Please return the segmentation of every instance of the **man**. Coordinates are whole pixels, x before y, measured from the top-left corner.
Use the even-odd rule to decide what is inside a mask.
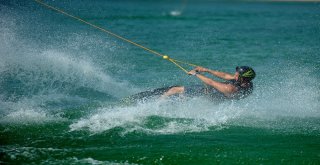
[[[197,67],[193,70],[192,70],[187,74],[193,75],[200,79],[206,85],[198,86],[192,86],[188,87],[182,86],[176,86],[172,87],[162,94],[162,98],[177,94],[184,94],[194,96],[207,95],[214,99],[239,99],[247,96],[252,93],[253,87],[253,83],[251,82],[255,77],[255,71],[251,67],[245,66],[239,66],[241,67],[236,67],[236,71],[234,75],[201,67]],[[217,77],[228,81],[225,82],[220,82],[209,78],[199,73],[203,73],[204,72],[209,73]]]

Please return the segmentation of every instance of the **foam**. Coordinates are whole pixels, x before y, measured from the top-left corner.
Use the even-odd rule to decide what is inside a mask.
[[[55,122],[60,121],[63,119],[57,116],[48,115],[45,111],[38,109],[31,109],[25,108],[23,109],[22,109],[11,112],[0,119],[0,123],[3,124],[40,124],[50,122]]]
[[[205,100],[205,101],[199,98],[195,98],[187,102],[177,102],[173,103],[169,101],[157,101],[139,104],[135,106],[125,107],[103,108],[96,113],[91,115],[86,118],[82,118],[70,125],[70,131],[87,130],[93,133],[99,133],[120,127],[124,129],[121,133],[122,134],[138,131],[147,133],[168,134],[190,132],[197,132],[209,130],[210,127],[220,127],[229,120],[236,117],[238,114],[234,108],[223,108],[225,105],[215,105]],[[156,127],[149,126],[148,122],[154,122],[152,116],[161,117],[157,120],[165,120],[159,124],[155,124]]]
[[[33,161],[38,159],[45,154],[46,155],[50,155],[57,153],[63,153],[65,154],[70,152],[74,152],[74,149],[67,149],[49,148],[45,148],[25,147],[15,147],[15,149],[3,147],[4,148],[0,148],[0,151],[8,155],[9,159],[13,161],[21,160],[28,161]],[[66,157],[62,159],[56,159],[49,156],[48,159],[43,159],[37,164],[98,164],[119,165],[135,165],[126,161],[112,162],[114,161],[102,161],[94,159],[90,157],[84,158],[70,157]]]
[[[69,157],[62,160],[54,160],[50,159],[43,162],[40,164],[94,164],[100,164],[117,165],[134,165],[136,164],[125,162],[119,162],[103,161],[97,160],[90,157],[86,158]]]

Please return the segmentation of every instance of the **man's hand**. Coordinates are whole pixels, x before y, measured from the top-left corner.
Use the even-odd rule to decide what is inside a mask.
[[[197,71],[196,70],[192,70],[187,73],[190,75],[196,75],[197,73]]]
[[[194,69],[194,70],[198,72],[207,72],[209,70],[207,68],[199,67],[199,66]]]

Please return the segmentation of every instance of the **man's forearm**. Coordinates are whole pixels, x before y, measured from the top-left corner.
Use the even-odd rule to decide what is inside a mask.
[[[223,79],[228,80],[234,79],[234,76],[230,74],[226,73],[213,70],[207,69],[207,71],[205,71],[215,76]]]

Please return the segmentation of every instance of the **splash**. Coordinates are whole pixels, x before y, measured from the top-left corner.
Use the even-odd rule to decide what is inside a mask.
[[[267,118],[282,117],[280,116],[289,117],[320,117],[320,114],[318,110],[320,108],[319,101],[320,92],[319,91],[319,86],[317,82],[317,78],[313,74],[316,69],[308,67],[297,66],[293,64],[288,64],[284,69],[274,68],[277,70],[272,72],[272,76],[265,74],[265,77],[261,77],[259,82],[257,82],[261,84],[257,88],[253,97],[247,100],[248,105],[254,110],[250,111],[257,117]]]
[[[169,100],[163,101],[154,101],[142,103],[135,106],[103,108],[96,113],[86,118],[83,118],[70,125],[70,131],[83,130],[88,130],[93,133],[99,133],[117,128],[123,128],[121,134],[125,134],[136,131],[154,134],[169,134],[191,132],[195,132],[206,131],[213,127],[219,128],[229,120],[238,116],[240,111],[230,107],[226,108],[224,104],[219,105],[215,105],[207,100],[204,100],[200,98],[194,98],[186,102],[173,102]]]
[[[38,122],[44,120],[51,120],[51,116],[55,116],[55,110],[67,108],[72,105],[76,107],[80,105],[86,104],[105,99],[114,100],[127,95],[130,91],[134,90],[132,86],[126,82],[115,78],[104,68],[86,51],[79,50],[79,42],[84,45],[96,45],[95,41],[101,44],[101,41],[97,39],[93,40],[91,36],[86,35],[81,37],[78,35],[71,34],[59,39],[66,39],[71,48],[72,52],[64,51],[60,47],[69,46],[62,43],[49,46],[39,46],[38,38],[29,37],[29,34],[19,31],[28,31],[28,26],[22,28],[18,21],[22,21],[28,25],[23,18],[14,11],[3,6],[0,6],[4,13],[9,13],[0,16],[1,21],[0,34],[0,89],[0,120],[4,122],[18,122],[22,120],[26,122]],[[112,59],[110,58],[103,64],[109,64],[114,67]],[[114,47],[105,45],[103,49],[109,49],[113,51]],[[108,56],[108,54],[103,55]]]
[[[0,58],[2,59],[0,63],[0,81],[1,97],[0,105],[5,105],[0,108],[2,115],[7,114],[6,118],[11,118],[16,117],[16,120],[10,121],[19,121],[22,113],[37,115],[41,118],[47,115],[41,113],[48,111],[45,107],[55,102],[54,104],[59,104],[59,102],[65,100],[64,102],[75,105],[75,100],[79,104],[87,102],[86,99],[90,99],[90,95],[98,95],[102,97],[113,98],[120,98],[130,92],[130,87],[127,83],[116,80],[110,76],[104,71],[89,60],[82,58],[76,58],[62,52],[54,50],[44,50],[46,51],[37,50],[33,47],[27,47],[20,42],[13,39],[12,43],[1,44],[1,51]],[[28,107],[33,107],[30,109],[44,109],[39,113],[28,109]],[[28,121],[32,116],[25,116]],[[14,50],[17,46],[21,47],[18,50]],[[83,95],[84,91],[89,94]],[[26,105],[21,108],[21,104]]]
[[[175,17],[182,15],[187,5],[187,0],[182,0],[181,3],[181,5],[179,9],[173,10],[169,12],[169,15]]]
[[[170,12],[170,15],[173,16],[180,16],[182,13],[182,11],[174,10]]]
[[[69,105],[76,107],[80,104],[94,102],[96,98],[92,99],[96,95],[104,97],[118,99],[133,93],[131,85],[112,76],[105,67],[109,65],[115,67],[113,60],[109,58],[109,53],[104,57],[107,61],[101,65],[95,55],[90,55],[87,51],[81,52],[81,46],[90,46],[103,43],[90,37],[73,34],[61,37],[67,41],[67,47],[60,42],[47,47],[39,47],[37,39],[29,39],[29,36],[22,36],[18,31],[24,28],[17,26],[21,18],[8,15],[1,16],[0,41],[0,99],[1,121],[18,121],[24,117],[27,121],[50,120],[51,116],[55,116],[50,110],[63,109]],[[205,131],[230,125],[235,125],[255,127],[259,126],[264,127],[267,120],[279,121],[279,118],[295,118],[314,117],[319,118],[319,92],[318,79],[310,74],[315,71],[307,67],[302,69],[299,65],[287,66],[280,64],[275,64],[268,72],[258,71],[258,75],[255,81],[255,89],[254,94],[246,99],[217,105],[213,103],[196,98],[187,102],[161,103],[157,102],[143,103],[136,106],[103,107],[77,119],[70,126],[70,131],[87,130],[93,133],[99,133],[122,127],[124,134],[136,131],[151,133],[168,134]],[[116,49],[106,45],[105,49]],[[60,48],[71,48],[70,52]],[[59,105],[52,108],[51,105]],[[118,66],[124,68],[127,66]]]
[[[70,125],[70,131],[87,130],[93,133],[100,133],[118,128],[121,128],[120,134],[125,134],[138,131],[141,132],[155,134],[176,134],[190,132],[200,132],[214,129],[217,130],[234,126],[261,128],[297,133],[310,132],[316,132],[320,130],[317,122],[308,122],[320,117],[319,110],[319,92],[316,79],[308,74],[302,75],[295,74],[302,71],[311,74],[313,71],[308,68],[300,68],[297,70],[283,71],[282,75],[287,75],[285,81],[281,79],[277,81],[256,81],[254,94],[242,100],[232,101],[227,101],[221,104],[217,104],[201,98],[193,98],[189,100],[181,101],[172,100],[144,102],[135,106],[102,108],[88,116],[82,118]]]

